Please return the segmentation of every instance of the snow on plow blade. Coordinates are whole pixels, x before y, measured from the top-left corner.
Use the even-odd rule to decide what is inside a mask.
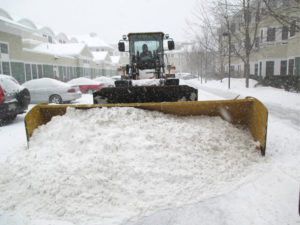
[[[84,105],[53,105],[41,104],[37,105],[29,111],[25,117],[25,124],[27,139],[28,143],[33,131],[41,125],[45,124],[50,121],[52,117],[66,114],[67,107],[73,107],[77,109],[84,110],[92,108],[111,107],[134,107],[149,110],[154,110],[169,114],[172,114],[180,116],[196,116],[200,115],[213,116],[219,116],[231,123],[247,126],[253,137],[253,139],[259,143],[259,149],[262,155],[265,155],[266,146],[267,124],[268,112],[265,106],[261,102],[256,99],[248,96],[246,99],[230,100],[206,101],[175,102],[145,103],[119,104],[106,104]]]
[[[141,86],[119,87],[111,87],[103,88],[97,92],[93,93],[93,98],[94,104],[104,104],[109,103],[107,104],[124,103],[136,103],[159,102],[166,102],[189,101],[196,101],[198,94],[198,90],[189,86],[185,85],[172,85],[168,86]]]

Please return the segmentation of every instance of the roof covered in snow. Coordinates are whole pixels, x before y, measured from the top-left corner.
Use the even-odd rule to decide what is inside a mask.
[[[31,20],[24,18],[19,20],[18,19],[18,23],[22,24],[29,27],[33,29],[37,29],[37,27]]]
[[[101,51],[99,52],[92,52],[93,57],[95,61],[107,61],[106,59],[108,55],[108,52],[106,51]]]
[[[120,60],[120,56],[112,56],[110,57],[113,64],[118,64]]]
[[[74,36],[79,42],[83,42],[83,43],[87,44],[88,47],[103,47],[113,49],[111,46],[104,41],[95,33],[89,33],[91,34],[82,35],[78,35]]]
[[[14,20],[13,19],[9,13],[4,10],[5,9],[0,8],[0,16],[3,17],[4,17],[10,20]]]
[[[79,56],[85,47],[85,44],[81,43],[75,43],[57,44],[43,43],[31,50],[38,53],[50,54],[52,55],[67,56]]]

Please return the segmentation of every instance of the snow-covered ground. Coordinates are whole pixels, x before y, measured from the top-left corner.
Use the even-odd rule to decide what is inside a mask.
[[[157,201],[157,197],[161,198],[162,205],[142,205],[147,208],[140,206],[141,212],[137,214],[125,210],[135,208],[135,206],[122,206],[117,214],[124,216],[121,224],[133,225],[168,224],[260,224],[300,224],[300,218],[298,213],[300,178],[300,144],[299,140],[300,132],[300,94],[287,92],[283,90],[267,87],[254,87],[255,82],[251,81],[249,89],[244,88],[244,79],[231,79],[231,89],[227,90],[227,79],[222,81],[212,81],[202,84],[197,80],[180,80],[181,84],[188,84],[198,88],[199,100],[232,99],[236,97],[252,96],[257,98],[265,104],[269,110],[267,148],[265,157],[258,156],[249,161],[239,155],[232,154],[229,158],[223,158],[224,164],[216,163],[215,167],[210,168],[211,173],[205,174],[207,168],[203,168],[200,174],[201,180],[196,174],[183,184],[175,179],[173,184],[180,184],[182,192],[179,199],[173,197],[176,191],[165,190],[155,186],[152,193],[159,193],[161,197],[154,195],[151,201]],[[78,219],[82,215],[90,215],[90,219],[98,216],[93,213],[93,198],[80,208],[77,202],[69,206],[72,199],[60,197],[63,202],[48,205],[42,201],[35,202],[43,205],[35,205],[29,200],[39,199],[40,194],[33,192],[29,198],[23,197],[27,195],[25,184],[33,180],[40,184],[43,179],[49,179],[40,169],[45,169],[48,160],[43,161],[43,157],[49,157],[49,163],[53,161],[49,152],[39,158],[39,145],[37,141],[35,148],[37,158],[28,157],[33,153],[26,152],[26,145],[25,130],[23,121],[24,115],[20,115],[12,124],[0,128],[0,165],[1,169],[0,190],[6,189],[6,195],[0,194],[0,224],[5,225],[81,225],[91,224]],[[223,167],[239,159],[242,160],[230,169],[238,167],[242,170],[235,171],[234,182],[228,182],[222,183],[224,176],[228,176],[229,169],[222,172],[217,172]],[[85,158],[92,155],[82,155],[82,162],[90,166],[77,173],[81,174],[90,169],[95,172],[94,164],[88,164],[99,158]],[[193,166],[190,161],[184,161],[181,156],[173,159],[184,164],[172,164],[183,168]],[[101,224],[112,224],[117,221],[109,220],[115,216],[111,215],[101,221],[93,221],[92,225]],[[84,95],[76,104],[85,103],[92,104],[92,95]],[[86,143],[94,143],[90,140],[82,140],[75,146],[79,154]],[[64,217],[68,207],[79,214],[72,219]],[[213,184],[223,184],[223,188],[215,190],[209,190],[208,180]],[[97,196],[101,190],[93,190],[93,185],[88,189],[89,183],[85,183],[86,194],[90,194],[94,191]],[[58,187],[47,181],[50,185],[43,187],[47,191],[59,191]],[[57,168],[52,168],[58,175],[64,163],[57,161]],[[41,216],[48,208],[56,217]],[[199,190],[189,186],[189,182],[196,183],[199,178]],[[25,171],[24,176],[10,178],[9,174],[19,175]],[[80,168],[80,163],[65,170],[69,172],[76,167]],[[125,176],[120,178],[122,185],[128,180]],[[122,160],[127,155],[115,152]],[[139,123],[132,132],[137,131],[143,124]],[[28,174],[28,168],[32,164],[32,170],[33,174]],[[31,164],[29,160],[42,160]],[[136,192],[147,199],[145,193]],[[128,184],[123,191],[135,184]],[[135,168],[144,169],[147,164]],[[4,167],[8,165],[14,165],[14,168]],[[150,124],[145,124],[145,129],[149,128]],[[193,145],[186,140],[190,148]],[[55,151],[53,155],[57,156],[59,152]],[[185,183],[187,188],[185,194],[184,187]],[[164,167],[167,161],[162,161],[163,165]],[[52,167],[55,162],[47,165]],[[68,196],[69,192],[61,193]],[[75,186],[70,191],[77,190]],[[126,144],[140,143],[140,141]],[[214,162],[216,154],[211,160]],[[55,208],[58,204],[62,208]],[[34,217],[34,210],[36,210],[36,217]],[[58,135],[56,139],[63,138]],[[85,119],[91,119],[91,115]],[[105,141],[109,143],[109,137]],[[127,165],[129,169],[133,165]],[[10,163],[5,162],[8,158]],[[28,214],[32,217],[23,216]],[[114,136],[113,132],[108,134]],[[142,143],[147,145],[147,141]],[[167,145],[172,146],[172,142]]]

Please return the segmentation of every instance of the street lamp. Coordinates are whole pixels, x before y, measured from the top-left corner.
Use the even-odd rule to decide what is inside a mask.
[[[230,89],[230,85],[231,69],[231,34],[229,32],[225,32],[224,31],[223,36],[228,36],[229,48],[229,58],[228,56],[229,63],[228,82],[228,89]]]

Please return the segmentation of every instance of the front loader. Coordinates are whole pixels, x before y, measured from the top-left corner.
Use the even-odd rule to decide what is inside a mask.
[[[122,73],[121,80],[115,81],[115,87],[111,87],[103,88],[93,94],[93,98],[94,104],[117,103],[135,103],[158,102],[196,101],[198,96],[197,89],[184,85],[179,85],[179,79],[176,79],[174,74],[169,73],[173,67],[165,64],[164,42],[167,42],[169,52],[175,48],[174,41],[162,32],[153,32],[151,33],[130,33],[126,36],[125,34],[122,39],[118,44],[119,52],[125,52],[125,43],[128,43],[129,51],[129,64],[122,68]],[[157,86],[152,85],[150,86],[145,85],[139,86],[135,86],[133,81],[142,79],[156,79],[159,81]]]
[[[179,81],[170,73],[171,67],[170,65],[165,66],[163,42],[167,41],[169,50],[174,50],[174,42],[161,32],[156,33],[130,33],[119,42],[118,47],[121,52],[125,52],[125,42],[129,42],[129,53],[130,57],[129,64],[124,68],[124,72],[121,80],[115,82],[115,87],[109,88],[103,88],[99,91],[93,93],[93,105],[55,105],[41,104],[36,106],[30,110],[25,117],[25,125],[28,144],[31,137],[35,129],[42,125],[47,123],[55,116],[61,116],[65,114],[68,107],[73,107],[79,110],[87,110],[92,108],[113,107],[133,107],[142,109],[159,111],[167,114],[171,114],[179,116],[197,116],[201,115],[210,116],[219,116],[233,124],[245,126],[251,133],[254,140],[258,142],[257,147],[261,154],[265,155],[266,146],[267,126],[268,112],[265,106],[255,98],[249,97],[242,99],[211,101],[197,101],[197,89],[187,86],[179,85]],[[153,78],[159,81],[158,86],[134,86],[134,80]]]

